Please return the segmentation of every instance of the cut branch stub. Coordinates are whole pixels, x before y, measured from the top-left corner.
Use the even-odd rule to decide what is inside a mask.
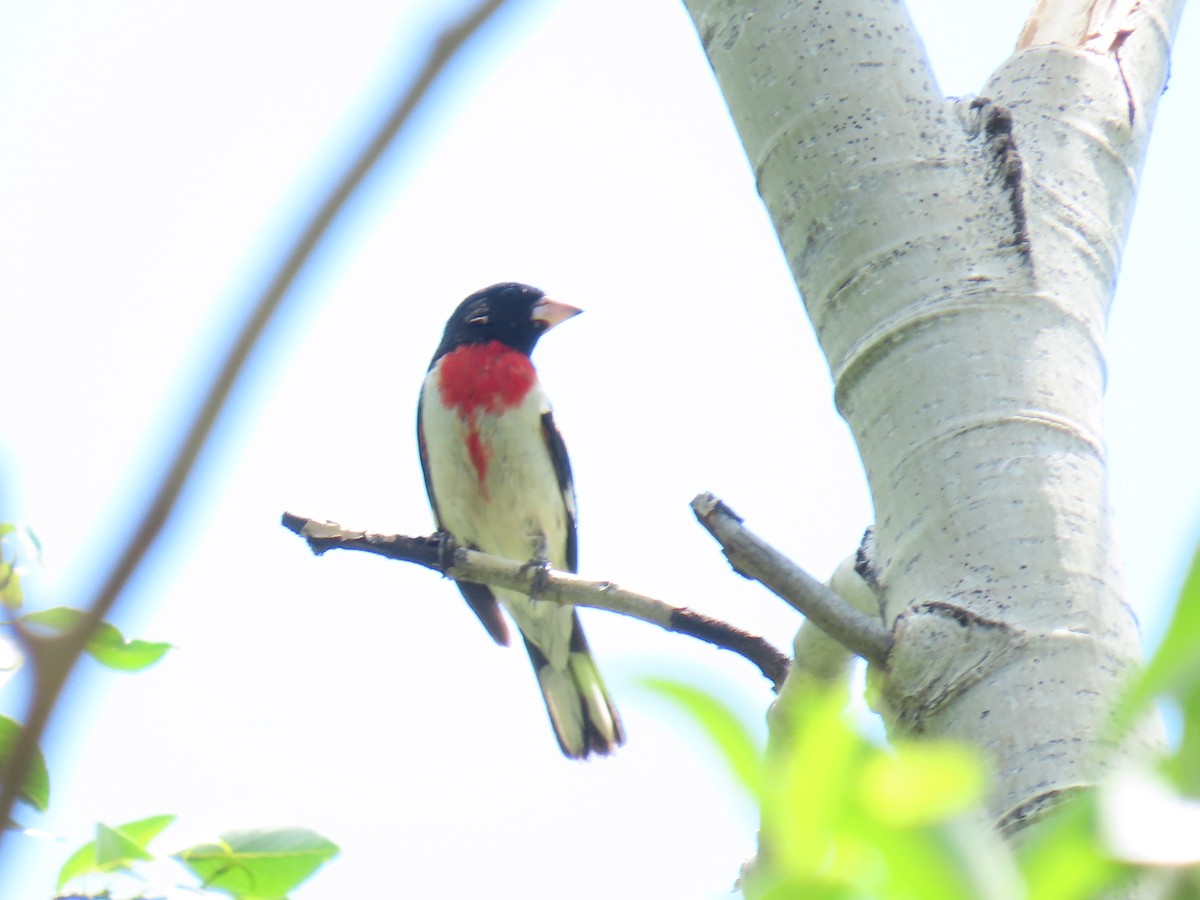
[[[886,665],[894,640],[880,621],[856,610],[832,589],[814,578],[777,550],[744,527],[742,520],[720,499],[708,492],[697,496],[691,504],[696,517],[721,546],[735,571],[762,584],[802,613],[813,623],[852,652],[877,665]]]

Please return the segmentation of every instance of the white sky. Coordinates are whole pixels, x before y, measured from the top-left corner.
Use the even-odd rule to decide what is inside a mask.
[[[160,844],[165,851],[231,828],[280,823],[310,826],[342,845],[342,856],[294,896],[724,897],[753,843],[754,817],[689,727],[632,683],[645,673],[691,677],[722,692],[757,723],[770,696],[767,683],[743,660],[635,622],[584,612],[589,637],[625,721],[630,743],[615,758],[580,766],[559,756],[523,652],[496,649],[450,585],[421,570],[353,553],[316,559],[277,523],[284,508],[374,530],[425,533],[431,526],[412,433],[418,387],[448,311],[468,292],[497,280],[526,280],[587,311],[541,344],[535,356],[572,454],[581,504],[581,571],[714,614],[788,644],[796,619],[780,602],[731,573],[686,506],[699,490],[715,490],[763,534],[823,578],[855,544],[871,513],[859,462],[832,404],[829,379],[690,21],[676,0],[518,4],[439,90],[412,140],[377,172],[291,297],[287,320],[270,335],[171,526],[115,617],[126,632],[179,645],[162,664],[138,676],[114,676],[87,662],[46,748],[53,778],[52,813],[24,819],[66,841],[10,840],[0,895],[49,897],[57,868],[93,827],[170,811],[181,818]],[[45,542],[51,570],[29,590],[43,604],[78,603],[127,527],[229,329],[344,153],[355,145],[394,81],[415,61],[445,2],[327,4],[45,0],[0,5],[0,290],[8,389],[0,456],[0,519],[30,522]],[[1199,314],[1193,269],[1200,42],[1194,14],[1184,22],[1148,159],[1110,331],[1108,418],[1113,488],[1134,604],[1153,636],[1195,541],[1200,514],[1197,416]],[[947,94],[972,93],[1010,50],[1023,19],[1019,3],[928,0],[910,3]],[[14,715],[19,694],[10,687],[0,708]]]

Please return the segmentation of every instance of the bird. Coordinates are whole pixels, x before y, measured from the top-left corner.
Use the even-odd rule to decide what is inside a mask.
[[[576,572],[578,563],[575,495],[568,455],[530,356],[541,335],[582,310],[547,297],[542,290],[522,283],[504,282],[488,286],[463,299],[448,320],[420,390],[417,418],[418,443],[426,488],[439,532],[448,533],[457,544],[532,565]],[[575,607],[465,581],[455,581],[467,603],[497,644],[509,645],[509,632],[501,607],[510,615],[523,639],[558,743],[565,756],[572,759],[609,754],[625,741],[623,727],[589,649]]]

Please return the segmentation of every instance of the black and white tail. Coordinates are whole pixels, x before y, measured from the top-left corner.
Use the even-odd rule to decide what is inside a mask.
[[[577,614],[573,617],[573,630],[565,668],[555,668],[543,652],[527,639],[525,643],[541,689],[550,720],[563,753],[569,758],[582,759],[591,754],[608,755],[625,741],[620,720],[589,650]]]

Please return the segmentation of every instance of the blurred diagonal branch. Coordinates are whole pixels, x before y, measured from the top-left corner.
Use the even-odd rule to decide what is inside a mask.
[[[424,566],[455,579],[515,590],[527,594],[535,593],[540,600],[577,605],[620,613],[645,621],[672,632],[691,636],[741,655],[759,668],[778,693],[790,666],[790,658],[766,640],[723,621],[634,592],[607,581],[589,581],[571,573],[536,568],[523,563],[455,545],[449,535],[413,537],[346,530],[335,523],[310,519],[284,512],[281,524],[304,539],[318,556],[331,549],[358,550]]]
[[[65,682],[96,628],[105,619],[164,527],[250,355],[295,280],[351,196],[399,134],[435,82],[472,36],[504,5],[505,0],[486,0],[447,28],[433,41],[428,56],[414,79],[400,87],[382,123],[331,188],[301,232],[260,297],[220,365],[177,450],[131,536],[86,607],[84,619],[77,628],[56,638],[25,639],[35,675],[35,689],[18,743],[3,774],[0,796],[0,822],[8,822],[22,782]]]

